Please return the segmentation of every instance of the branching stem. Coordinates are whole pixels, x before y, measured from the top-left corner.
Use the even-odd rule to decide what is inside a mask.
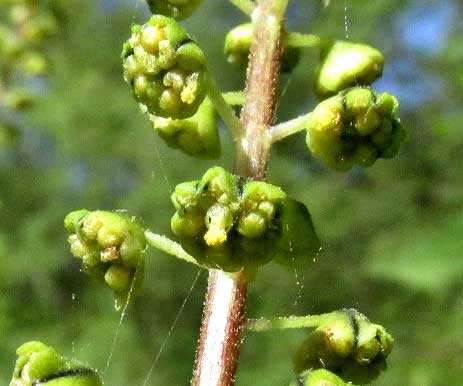
[[[258,0],[254,10],[244,9],[249,15],[252,11],[253,31],[253,42],[247,74],[245,101],[241,114],[243,133],[236,144],[235,174],[261,180],[265,178],[270,148],[267,132],[267,128],[273,123],[276,103],[276,93],[279,77],[282,46],[282,26],[288,0]],[[240,349],[242,332],[245,326],[245,308],[247,288],[246,274],[242,271],[231,275],[219,270],[210,270],[208,287],[195,369],[191,386],[234,386],[235,376]],[[254,3],[241,0],[233,0],[233,4],[244,6],[249,8]]]
[[[225,98],[226,103],[232,106],[238,106],[243,105],[245,100],[243,91],[230,91],[232,92],[228,92],[222,93],[224,100]]]
[[[233,109],[227,101],[217,86],[216,82],[209,75],[207,80],[208,88],[208,96],[214,105],[218,113],[231,133],[235,141],[239,141],[241,137],[242,133],[242,127],[240,122]]]
[[[157,234],[149,230],[145,230],[145,238],[148,244],[153,247],[164,252],[187,262],[201,267],[201,265],[197,263],[196,259],[190,255],[185,251],[181,245],[170,239],[165,236]]]
[[[309,121],[312,116],[312,113],[308,113],[300,116],[296,118],[279,124],[272,127],[268,130],[268,134],[270,138],[270,142],[274,143],[305,129],[306,129]]]
[[[315,328],[319,326],[319,325],[328,321],[333,317],[331,313],[316,315],[299,316],[281,317],[270,319],[250,319],[247,321],[246,328],[251,331],[258,332],[266,331],[274,329],[283,329],[306,328]]]
[[[320,48],[329,43],[330,40],[321,38],[320,36],[313,34],[306,34],[295,32],[290,32],[286,37],[285,43],[287,46],[303,48]]]

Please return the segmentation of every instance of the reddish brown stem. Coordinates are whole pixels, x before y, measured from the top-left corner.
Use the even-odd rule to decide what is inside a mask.
[[[273,123],[276,101],[276,93],[279,77],[281,53],[281,42],[282,22],[288,0],[259,0],[253,14],[254,35],[247,75],[245,102],[241,116],[243,132],[237,147],[236,156],[235,173],[244,176],[259,180],[265,179],[269,155],[270,143],[266,130]],[[232,275],[218,270],[210,270],[208,287],[198,348],[196,366],[192,380],[192,386],[234,386],[235,378],[245,318],[245,309],[247,282],[244,272],[239,272]]]

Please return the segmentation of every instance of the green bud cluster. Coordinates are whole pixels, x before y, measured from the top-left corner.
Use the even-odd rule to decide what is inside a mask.
[[[102,386],[103,384],[97,372],[77,360],[62,357],[52,348],[38,341],[31,341],[20,346],[16,351],[18,356],[13,373],[12,379],[9,386],[38,386],[42,385],[53,386]]]
[[[186,18],[191,15],[202,2],[202,0],[147,0],[148,5],[152,13],[172,17],[177,20],[181,20]]]
[[[253,28],[252,23],[246,23],[237,26],[228,32],[225,39],[224,47],[224,51],[227,57],[228,62],[233,64],[243,69],[248,64],[248,59],[253,39]],[[285,73],[290,73],[296,66],[299,63],[301,52],[300,48],[288,46],[285,45],[283,50],[281,64],[281,71]]]
[[[125,81],[130,84],[135,99],[146,108],[149,113],[160,117],[176,119],[182,119],[190,117],[196,113],[206,94],[206,60],[203,52],[174,19],[159,15],[154,15],[145,25],[133,25],[131,38],[124,44],[122,55]]]
[[[315,83],[315,91],[320,98],[325,98],[334,95],[347,88],[359,85],[369,85],[382,75],[384,60],[382,53],[369,45],[354,43],[346,41],[336,41],[323,49],[321,55],[321,61],[317,71]]]
[[[333,312],[330,319],[317,327],[301,345],[293,358],[294,369],[297,375],[307,370],[323,368],[341,376],[344,380],[359,384],[366,384],[375,379],[386,366],[386,360],[393,347],[393,339],[382,326],[372,323],[363,315],[353,309],[346,309]]]
[[[317,369],[319,370],[309,371],[305,372],[299,376],[295,382],[289,386],[348,386],[349,384],[345,383],[341,378],[331,372],[324,369]]]
[[[398,102],[395,97],[387,93],[377,93],[369,88],[356,87],[342,92],[319,103],[312,113],[307,125],[307,145],[314,156],[322,158],[329,166],[336,170],[343,171],[349,170],[353,165],[357,165],[367,167],[373,165],[378,158],[392,158],[397,154],[401,144],[405,138],[405,132],[396,115],[398,108]]]
[[[177,186],[172,196],[172,201],[176,210],[171,222],[172,232],[182,239],[182,244],[203,265],[233,272],[244,267],[250,270],[273,259],[283,265],[293,265],[302,260],[306,261],[318,252],[320,245],[314,231],[310,216],[303,205],[287,199],[286,194],[280,188],[265,182],[244,179],[229,173],[220,167],[214,167],[206,172],[201,180],[182,183]],[[305,236],[299,240],[297,231]]]
[[[154,130],[163,138],[167,145],[173,148],[178,148],[187,154],[201,158],[218,158],[220,154],[220,141],[218,131],[215,108],[209,99],[205,98],[203,102],[199,107],[197,112],[191,118],[180,119],[164,118],[150,115]]]
[[[74,256],[82,261],[83,269],[103,280],[113,290],[116,300],[116,308],[119,308],[128,295],[130,288],[140,284],[144,265],[143,257],[146,247],[146,241],[144,235],[144,230],[136,218],[130,217],[123,213],[97,210],[92,212],[84,209],[72,212],[64,219],[65,227],[70,234],[68,241],[71,246],[71,251]],[[132,284],[136,277],[136,283]]]

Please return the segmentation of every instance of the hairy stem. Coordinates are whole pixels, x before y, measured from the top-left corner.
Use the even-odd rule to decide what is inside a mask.
[[[246,325],[246,329],[252,331],[259,332],[266,331],[274,329],[283,329],[306,328],[313,328],[317,327],[321,324],[326,322],[334,316],[329,313],[328,314],[314,315],[300,316],[280,317],[272,319],[251,319],[247,321]]]
[[[265,179],[270,147],[269,137],[265,132],[274,120],[276,101],[276,93],[279,77],[282,41],[282,26],[288,0],[258,0],[252,15],[254,34],[248,69],[244,104],[241,115],[243,133],[236,145],[235,173],[258,180]],[[210,270],[209,281],[198,349],[196,367],[193,375],[192,386],[234,386],[235,376],[240,349],[242,333],[245,325],[245,309],[247,286],[246,274],[242,271],[232,275],[216,270]]]
[[[302,115],[296,118],[271,127],[268,131],[268,135],[270,138],[271,143],[273,143],[281,140],[300,131],[304,130],[307,126],[309,121],[312,116],[310,112],[309,114]]]

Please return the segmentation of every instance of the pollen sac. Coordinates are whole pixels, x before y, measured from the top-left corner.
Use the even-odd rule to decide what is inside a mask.
[[[372,323],[363,315],[353,309],[346,309],[333,312],[330,320],[320,325],[317,329],[310,333],[309,337],[304,341],[297,351],[293,359],[295,373],[300,374],[307,370],[324,368],[336,374],[346,381],[356,384],[366,384],[375,379],[386,366],[386,360],[393,347],[393,339],[382,326]]]
[[[65,218],[65,226],[70,234],[68,238],[71,248],[71,252],[74,256],[82,261],[83,270],[94,275],[105,282],[113,291],[116,299],[116,308],[120,308],[131,290],[137,290],[142,280],[144,264],[143,256],[146,248],[146,241],[144,235],[144,230],[136,218],[130,217],[123,213],[119,212],[79,210],[71,213]]]
[[[181,239],[182,246],[203,265],[228,271],[235,271],[245,268],[250,272],[272,260],[284,265],[293,266],[303,260],[307,262],[319,248],[319,242],[315,235],[311,221],[306,209],[300,214],[295,212],[295,208],[300,209],[300,204],[288,199],[282,189],[269,183],[244,179],[229,173],[219,166],[208,170],[201,180],[183,183],[177,186],[172,196],[172,201],[176,210],[171,222],[172,232]],[[292,237],[294,237],[294,246],[290,246]],[[310,224],[308,228],[307,216]],[[298,235],[304,235],[300,239]],[[294,230],[294,234],[289,233]]]
[[[207,159],[216,158],[220,157],[220,141],[218,131],[215,108],[209,99],[205,98],[195,115],[189,118],[181,119],[164,118],[151,115],[150,119],[156,132],[160,135],[169,147],[174,148],[178,148],[187,154],[195,157]]]
[[[324,369],[317,369],[319,370],[308,371],[298,376],[297,381],[293,383],[289,386],[348,386],[349,384],[345,383],[341,378],[331,372]]]
[[[317,70],[315,85],[316,94],[322,99],[334,95],[347,88],[359,85],[370,85],[382,75],[384,63],[384,57],[378,50],[368,45],[349,42],[347,41],[336,41],[322,50],[320,64]]]
[[[159,117],[177,119],[182,119],[190,117],[196,113],[206,94],[206,60],[203,52],[199,47],[172,18],[159,15],[154,15],[145,25],[133,25],[131,38],[124,44],[122,55],[125,81],[130,84],[134,97],[149,113]]]
[[[252,23],[245,23],[238,26],[229,31],[225,38],[224,51],[229,63],[236,65],[237,67],[244,68],[247,64],[250,51],[253,39],[253,28]],[[285,46],[282,54],[281,67],[281,71],[284,73],[290,73],[296,66],[299,62],[300,58],[300,49],[295,47]]]
[[[74,359],[62,357],[52,348],[38,341],[31,341],[20,346],[17,350],[18,359],[17,359],[13,373],[12,379],[9,386],[38,386],[42,385],[53,386],[102,386],[103,384],[99,376],[96,371]]]
[[[406,138],[405,132],[397,116],[398,102],[395,97],[387,93],[377,93],[369,88],[356,87],[342,92],[319,103],[308,120],[306,144],[314,156],[321,158],[332,168],[339,171],[346,171],[355,165],[366,167],[373,165],[378,158],[393,158],[398,152],[401,144]]]
[[[181,20],[186,18],[192,14],[195,10],[202,2],[202,0],[147,0],[148,5],[150,9],[153,14],[158,14],[171,17],[177,20]]]

